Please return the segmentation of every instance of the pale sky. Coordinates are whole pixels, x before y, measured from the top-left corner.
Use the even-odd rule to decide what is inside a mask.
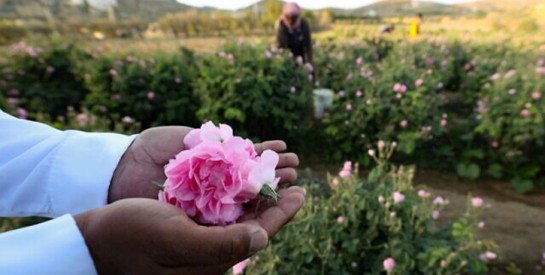
[[[343,8],[347,9],[352,8],[357,8],[377,1],[369,0],[300,0],[295,0],[301,7],[312,9],[318,9],[328,7]],[[260,0],[189,0],[177,0],[178,2],[194,6],[202,7],[203,6],[209,6],[223,9],[234,10],[248,6]],[[430,2],[435,2],[447,4],[452,4],[476,1],[474,0],[427,0]]]

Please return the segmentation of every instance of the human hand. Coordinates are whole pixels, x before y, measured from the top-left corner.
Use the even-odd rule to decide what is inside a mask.
[[[152,199],[126,199],[75,216],[76,222],[86,242],[99,274],[223,274],[233,265],[249,257],[266,246],[269,238],[275,235],[287,222],[293,218],[304,202],[305,190],[299,187],[292,187],[278,191],[281,197],[277,204],[262,211],[258,216],[248,215],[243,216],[239,223],[227,226],[204,226],[196,224],[181,210],[173,206]]]
[[[183,149],[183,142],[184,138],[193,128],[178,126],[169,126],[153,128],[143,131],[135,140],[123,155],[115,171],[111,181],[108,197],[108,203],[127,198],[150,198],[157,199],[158,195],[159,187],[154,185],[153,182],[163,183],[166,178],[164,171],[164,167],[168,162],[171,159]],[[283,141],[267,141],[255,145],[257,153],[260,154],[265,150],[269,149],[279,153],[279,161],[276,172],[276,176],[281,178],[280,183],[293,182],[297,177],[295,167],[299,165],[299,160],[296,154],[292,153],[280,153],[286,150],[287,146]]]

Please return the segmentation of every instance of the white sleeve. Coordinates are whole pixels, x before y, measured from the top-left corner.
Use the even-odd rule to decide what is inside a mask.
[[[119,161],[123,154],[135,137],[109,133],[89,133],[78,131],[61,131],[40,123],[12,118],[0,110],[0,216],[38,216],[55,217],[69,213],[74,214],[80,213],[90,209],[100,207],[106,204],[109,186],[112,176]]]
[[[21,275],[33,274],[34,275],[46,275],[50,274],[63,275],[69,275],[73,274],[84,275],[93,275],[97,274],[93,261],[82,236],[72,216],[66,215],[59,218],[33,226],[0,234],[0,274]]]

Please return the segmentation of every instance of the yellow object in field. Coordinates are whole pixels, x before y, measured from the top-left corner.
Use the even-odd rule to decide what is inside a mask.
[[[411,20],[410,26],[409,37],[412,39],[417,38],[420,33],[420,18],[415,18]]]

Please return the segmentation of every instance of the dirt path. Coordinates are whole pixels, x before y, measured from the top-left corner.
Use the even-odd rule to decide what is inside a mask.
[[[521,195],[514,192],[506,182],[486,180],[471,183],[459,180],[456,175],[433,171],[417,172],[414,182],[417,185],[425,185],[435,195],[443,196],[449,199],[450,203],[443,211],[442,219],[447,220],[451,217],[463,214],[466,206],[466,199],[468,194],[483,197],[487,206],[483,214],[483,220],[486,226],[478,235],[483,239],[493,239],[498,245],[500,250],[498,262],[492,265],[490,274],[509,274],[504,270],[509,263],[514,263],[526,274],[545,274],[545,265],[542,258],[545,251],[545,190],[537,191],[529,195]],[[308,168],[317,176],[322,176],[328,172],[335,172],[340,168],[335,166],[323,166],[319,165]]]

